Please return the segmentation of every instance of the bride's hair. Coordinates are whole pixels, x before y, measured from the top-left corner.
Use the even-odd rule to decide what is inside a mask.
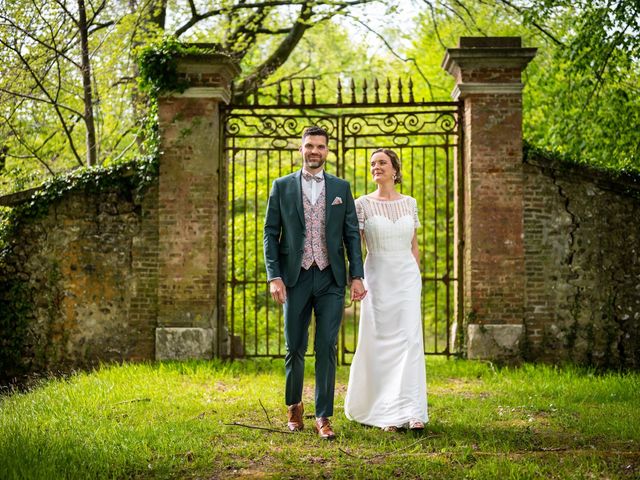
[[[375,154],[381,152],[385,154],[390,158],[392,166],[396,172],[396,177],[394,183],[397,184],[401,184],[402,178],[400,160],[398,156],[394,151],[389,149],[380,148],[371,153],[371,157]]]

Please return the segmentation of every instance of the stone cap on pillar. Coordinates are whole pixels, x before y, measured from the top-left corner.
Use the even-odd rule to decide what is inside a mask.
[[[529,62],[534,58],[538,48],[522,48],[520,37],[460,37],[458,48],[448,48],[441,66],[456,79],[456,86],[452,95],[456,100],[470,94],[479,93],[492,94],[497,93],[504,94],[515,93],[519,94],[522,90],[521,73]]]
[[[216,98],[228,104],[231,99],[231,83],[241,70],[237,62],[227,55],[222,53],[204,53],[200,54],[190,54],[182,55],[177,58],[177,71],[180,81],[186,81],[188,88],[182,92],[172,92],[168,96],[179,97],[204,98]],[[202,47],[201,43],[196,46]]]

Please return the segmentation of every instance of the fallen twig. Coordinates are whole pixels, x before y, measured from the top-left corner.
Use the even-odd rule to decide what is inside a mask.
[[[111,405],[117,405],[130,403],[141,402],[149,402],[152,400],[149,398],[138,398],[134,399],[126,400],[118,402],[117,402]]]
[[[271,427],[273,427],[273,425],[269,416],[266,409],[260,399],[258,399],[261,406],[264,412],[268,422]]]
[[[293,434],[294,432],[282,430],[271,428],[257,426],[244,424],[238,422],[234,422],[232,423],[226,423],[223,425],[230,426],[236,426],[248,428],[252,429],[256,429],[268,431],[285,434]]]

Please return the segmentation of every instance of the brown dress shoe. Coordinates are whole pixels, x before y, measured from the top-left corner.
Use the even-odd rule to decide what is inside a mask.
[[[303,412],[304,414],[303,402],[301,402],[288,406],[288,427],[290,431],[299,431],[303,430]]]
[[[322,439],[329,440],[335,440],[335,434],[332,429],[329,419],[326,417],[319,417],[321,418],[316,418],[314,427],[316,431]]]

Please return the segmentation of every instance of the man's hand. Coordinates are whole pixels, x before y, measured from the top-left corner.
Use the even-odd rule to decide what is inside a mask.
[[[276,278],[269,283],[270,292],[273,299],[280,304],[284,304],[286,300],[287,296],[286,288],[281,278]]]
[[[361,279],[353,279],[350,289],[350,297],[352,301],[359,301],[365,298],[367,291],[364,287],[363,283]]]

